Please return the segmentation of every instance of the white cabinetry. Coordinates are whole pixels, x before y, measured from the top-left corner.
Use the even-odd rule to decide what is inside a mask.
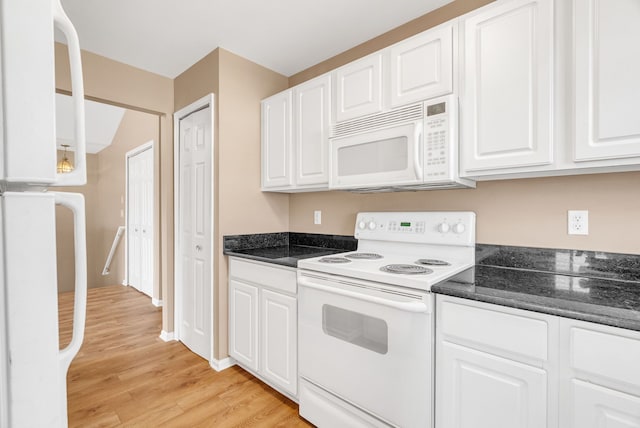
[[[297,395],[297,303],[296,294],[297,286],[295,269],[230,257],[229,273],[229,354],[243,367],[276,389],[294,399]]]
[[[262,101],[262,190],[290,192],[315,189],[324,191],[328,186],[328,142],[330,126],[331,86],[331,77],[327,74],[311,80],[281,93],[277,94]]]
[[[463,18],[461,24],[464,30],[464,53],[463,80],[461,95],[461,163],[462,175],[473,176],[495,174],[496,170],[549,164],[553,163],[553,135],[554,21],[553,0],[514,0],[488,6]]]
[[[549,402],[557,400],[557,363],[552,346],[557,342],[558,333],[557,320],[549,316],[438,295],[437,299],[436,360],[436,427],[470,427],[519,428],[557,427],[557,407],[549,406]]]
[[[389,48],[389,72],[390,106],[392,108],[452,93],[453,89],[454,39],[457,40],[456,24],[450,22],[398,43]]]
[[[378,52],[348,64],[336,70],[335,75],[336,94],[335,101],[335,120],[339,122],[383,111],[383,95],[382,76],[384,56],[382,52]]]
[[[640,110],[637,105],[640,98],[640,26],[640,6],[637,0],[619,0],[615,1],[593,0],[574,1],[574,63],[575,153],[575,161],[582,161],[621,158],[640,156]]]
[[[623,428],[640,428],[640,332],[607,326],[446,296],[438,295],[436,301],[436,427],[482,427]]]
[[[561,323],[562,369],[562,396],[565,400],[561,405],[561,426],[569,428],[640,428],[640,370],[637,365],[640,360],[640,332],[626,330],[573,320],[563,319]]]
[[[262,101],[261,141],[262,159],[262,189],[267,190],[273,188],[286,187],[292,184],[291,136],[292,132],[291,125],[291,114],[292,96],[291,91],[286,91],[268,98]]]
[[[311,80],[293,88],[294,104],[293,124],[295,129],[293,146],[295,153],[295,184],[297,188],[316,186],[322,186],[326,188],[328,184],[328,150],[331,107],[331,77],[327,74]]]

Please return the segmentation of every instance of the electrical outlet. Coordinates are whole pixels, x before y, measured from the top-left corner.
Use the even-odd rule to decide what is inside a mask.
[[[568,234],[573,235],[588,235],[588,210],[568,210]]]
[[[314,210],[314,224],[316,225],[320,225],[321,223],[321,212],[320,210],[316,210],[315,212]]]

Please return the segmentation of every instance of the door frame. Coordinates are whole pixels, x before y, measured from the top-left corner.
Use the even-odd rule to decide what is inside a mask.
[[[155,189],[156,185],[155,164],[156,160],[155,141],[151,140],[125,153],[125,159],[125,265],[123,285],[130,286],[129,279],[129,239],[129,175],[129,160],[130,158],[147,150],[152,150],[153,181],[152,188],[152,207],[154,211],[152,218],[154,222],[152,230],[153,248],[157,240],[156,231],[155,204],[156,200]],[[155,296],[155,288],[156,273],[154,260],[152,263],[152,303],[157,307],[162,306],[162,301]],[[155,259],[155,249],[152,253]]]
[[[210,238],[211,272],[211,299],[210,303],[211,311],[211,330],[210,365],[215,362],[215,331],[217,311],[215,305],[216,300],[214,282],[214,260],[217,255],[214,251],[216,247],[214,239],[215,231],[214,211],[215,207],[215,133],[215,97],[213,93],[209,94],[173,113],[174,146],[174,237],[174,340],[180,340],[180,322],[182,315],[182,292],[181,281],[182,275],[180,259],[181,249],[181,235],[179,230],[180,216],[180,121],[191,114],[204,109],[210,106],[211,137],[209,142],[211,146],[211,175],[212,179],[211,192],[211,234]]]

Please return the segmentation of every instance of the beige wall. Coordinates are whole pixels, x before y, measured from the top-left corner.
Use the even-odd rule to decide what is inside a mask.
[[[290,229],[295,232],[352,234],[355,215],[358,211],[445,210],[471,210],[477,213],[477,240],[481,243],[595,250],[640,254],[640,187],[640,173],[603,174],[550,178],[479,182],[476,190],[450,190],[361,195],[336,192],[295,194],[290,197]],[[492,0],[457,0],[441,8],[290,77],[289,84],[293,86],[342,65],[488,3]],[[567,236],[567,213],[568,209],[589,209],[589,236]],[[323,225],[313,225],[313,210],[323,210]]]
[[[174,110],[174,101],[173,80],[168,78],[133,67],[83,50],[82,55],[84,86],[86,97],[134,109],[147,111],[160,115],[159,148],[157,152],[156,170],[158,171],[160,195],[159,201],[160,213],[160,221],[155,232],[158,237],[156,263],[163,296],[173,296],[173,153],[172,114]],[[56,58],[56,89],[62,92],[70,91],[68,56],[65,45],[56,44],[55,50]],[[163,311],[163,330],[173,331],[173,301],[167,298]]]
[[[356,212],[363,211],[471,210],[477,213],[477,239],[478,243],[555,248],[566,248],[640,254],[640,197],[640,172],[602,174],[561,177],[478,182],[476,189],[427,191],[386,194],[356,194],[344,192],[324,192],[292,195],[290,201],[290,229],[296,232],[341,234],[352,235]],[[589,236],[567,235],[567,213],[569,209],[589,209]],[[323,225],[313,225],[313,210],[322,210]]]
[[[175,105],[176,111],[213,91],[217,100],[214,174],[215,204],[214,221],[216,244],[214,251],[214,294],[216,301],[216,312],[215,357],[220,358],[227,356],[227,262],[222,253],[222,236],[228,234],[288,231],[288,195],[260,193],[260,100],[287,88],[288,78],[222,49],[217,49],[175,79]]]

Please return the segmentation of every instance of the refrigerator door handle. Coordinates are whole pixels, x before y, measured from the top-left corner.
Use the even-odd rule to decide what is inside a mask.
[[[78,186],[85,185],[87,180],[86,163],[85,109],[84,108],[84,91],[81,58],[81,54],[77,32],[64,10],[59,0],[52,0],[54,26],[64,34],[68,44],[72,93],[74,103],[75,135],[75,156],[74,158],[75,166],[74,170],[68,173],[56,173],[56,180],[52,185],[61,186]]]
[[[66,375],[71,362],[78,352],[82,344],[84,335],[86,314],[87,288],[87,272],[86,239],[85,211],[84,198],[83,194],[71,193],[63,193],[53,192],[56,204],[68,208],[73,212],[74,222],[75,269],[75,288],[74,303],[73,326],[72,338],[68,346],[59,352],[59,358],[63,382],[66,386]]]

